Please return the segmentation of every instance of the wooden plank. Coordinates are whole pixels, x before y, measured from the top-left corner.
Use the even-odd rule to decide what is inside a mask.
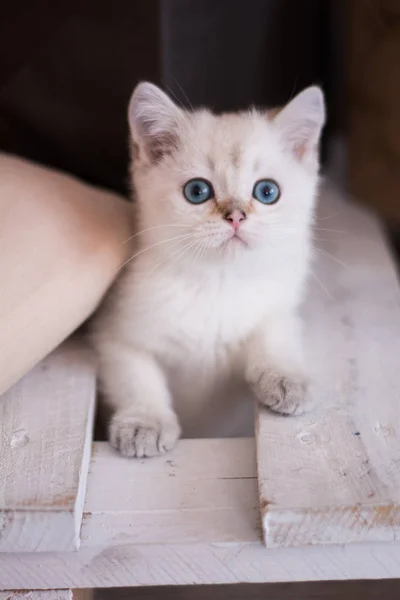
[[[0,588],[13,589],[85,588],[135,586],[248,583],[391,578],[400,577],[400,542],[386,544],[376,543],[267,549],[262,544],[259,522],[252,509],[259,503],[255,482],[254,440],[205,440],[183,440],[170,455],[142,463],[122,458],[112,453],[104,443],[96,443],[89,473],[87,498],[82,526],[83,530],[81,548],[75,552],[21,553],[0,553]],[[163,504],[167,513],[173,514],[179,533],[179,542],[163,540],[162,530],[166,522]],[[162,498],[158,487],[151,493],[151,485],[146,489],[146,471],[153,483],[171,481]],[[146,528],[141,521],[140,515],[147,519]],[[148,526],[150,522],[147,513],[152,514],[152,527]],[[222,516],[219,523],[215,517],[218,512]],[[159,533],[162,541],[155,541]]]
[[[182,440],[172,454],[152,459],[135,460],[120,458],[107,443],[96,443],[93,451],[88,489],[84,508],[85,514],[81,534],[82,545],[89,548],[131,543],[160,544],[169,544],[193,542],[216,542],[260,541],[258,503],[255,499],[257,486],[255,467],[255,448],[253,439],[210,439],[206,440]]]
[[[305,308],[307,345],[316,383],[314,393],[319,402],[316,412],[301,418],[286,419],[261,410],[257,427],[258,468],[263,528],[266,546],[270,547],[375,541],[380,542],[397,540],[400,536],[400,357],[400,292],[396,271],[380,227],[374,217],[357,207],[344,202],[327,190],[322,197],[317,227],[345,233],[316,232],[317,237],[329,237],[330,241],[316,244],[334,257],[321,256],[315,271],[327,293],[314,278]]]
[[[29,591],[25,590],[20,590],[8,591],[0,592],[0,600],[74,600],[72,590],[63,590],[58,589],[56,590],[33,590]]]
[[[287,582],[362,579],[388,579],[400,577],[400,544],[355,544],[347,546],[325,546],[319,547],[266,549],[261,543],[224,544],[133,544],[121,545],[100,550],[83,548],[77,552],[46,554],[2,555],[1,561],[5,586],[9,586],[9,581],[13,581],[15,587],[31,586],[47,588],[56,582],[60,585],[89,586],[94,588],[174,585]]]
[[[0,552],[22,552],[68,550],[78,549],[79,537],[90,455],[95,393],[95,371],[91,353],[77,338],[68,341],[35,368],[0,399],[0,524]]]

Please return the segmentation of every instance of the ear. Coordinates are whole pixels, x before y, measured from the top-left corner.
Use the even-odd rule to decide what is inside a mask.
[[[294,154],[299,160],[304,161],[308,159],[316,159],[319,140],[323,126],[325,122],[325,109],[323,92],[318,86],[311,86],[302,91],[279,112],[274,121],[280,130],[285,144]]]
[[[182,112],[163,91],[151,83],[144,82],[138,84],[133,93],[129,104],[128,117],[135,150],[142,154],[142,150],[149,162],[159,162],[164,155],[169,153],[176,147],[177,139],[177,127],[182,117]]]

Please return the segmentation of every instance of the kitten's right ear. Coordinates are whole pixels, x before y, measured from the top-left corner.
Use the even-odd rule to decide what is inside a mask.
[[[177,128],[182,117],[182,112],[166,94],[156,86],[150,83],[143,82],[138,84],[133,93],[129,105],[128,116],[133,142],[143,151],[150,162],[159,162],[164,155],[171,153],[177,144]]]
[[[318,86],[311,86],[302,91],[293,99],[275,116],[274,121],[281,131],[282,138],[286,147],[291,150],[298,159],[303,162],[309,160],[315,162],[318,144],[323,126],[325,122],[325,108],[323,92]]]

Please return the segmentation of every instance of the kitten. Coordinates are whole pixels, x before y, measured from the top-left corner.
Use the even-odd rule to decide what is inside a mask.
[[[110,443],[125,456],[153,456],[173,448],[182,430],[185,437],[241,434],[241,408],[250,391],[264,405],[282,414],[300,414],[308,404],[308,377],[302,354],[300,324],[297,310],[302,297],[310,259],[312,221],[318,178],[318,144],[325,117],[323,94],[318,87],[307,88],[281,110],[269,113],[255,110],[217,116],[206,110],[187,112],[174,104],[165,93],[150,83],[140,83],[134,91],[129,108],[133,160],[132,177],[137,206],[136,251],[94,321],[92,337],[99,359],[100,383],[109,404],[115,412],[110,425]]]

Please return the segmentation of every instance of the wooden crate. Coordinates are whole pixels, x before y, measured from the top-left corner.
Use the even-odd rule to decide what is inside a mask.
[[[314,266],[305,311],[310,362],[315,370],[318,409],[305,417],[283,418],[262,410],[257,413],[255,439],[182,440],[171,454],[155,459],[133,460],[121,458],[105,443],[91,441],[96,374],[91,355],[79,339],[70,340],[39,365],[2,398],[0,405],[0,590],[55,590],[49,596],[60,597],[60,589],[131,586],[387,578],[400,577],[400,382],[400,290],[395,267],[378,221],[370,214],[327,189],[322,193],[315,234],[322,252]]]

